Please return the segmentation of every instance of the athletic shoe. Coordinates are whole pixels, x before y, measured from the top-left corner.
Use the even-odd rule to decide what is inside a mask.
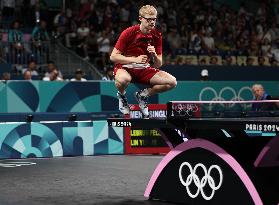
[[[119,108],[120,112],[124,114],[125,115],[130,113],[130,108],[128,104],[128,102],[126,96],[122,94],[119,92],[117,92],[117,97],[119,100]]]
[[[139,107],[143,115],[143,118],[149,118],[148,106],[147,105],[148,97],[141,96],[141,91],[137,92],[135,92],[135,97],[139,104]]]

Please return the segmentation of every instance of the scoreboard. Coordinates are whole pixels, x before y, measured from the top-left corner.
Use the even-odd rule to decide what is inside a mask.
[[[125,154],[154,154],[167,153],[171,150],[170,149],[165,142],[158,131],[154,128],[155,129],[132,129],[129,127],[125,127]],[[162,118],[166,117],[167,113],[167,108],[165,104],[149,104],[148,106],[149,110],[149,114],[151,118]],[[138,105],[131,105],[130,118],[142,118],[142,114],[139,109]]]

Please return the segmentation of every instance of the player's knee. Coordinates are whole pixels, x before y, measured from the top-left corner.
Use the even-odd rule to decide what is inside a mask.
[[[116,81],[118,82],[115,82],[121,85],[127,85],[131,82],[131,78],[127,76],[122,76],[124,77],[118,78]]]
[[[170,88],[171,89],[176,87],[177,85],[177,81],[175,77],[172,77],[170,80],[169,84]]]

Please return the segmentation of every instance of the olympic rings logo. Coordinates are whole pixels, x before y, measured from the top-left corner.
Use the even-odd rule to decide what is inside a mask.
[[[202,101],[204,100],[203,97],[205,94],[205,92],[213,92],[211,93],[215,96],[210,100],[215,101],[223,101],[227,100],[232,101],[242,101],[246,100],[242,97],[243,92],[247,90],[251,93],[252,96],[252,91],[250,87],[246,86],[241,88],[238,92],[238,93],[231,87],[227,87],[229,86],[222,88],[219,93],[219,95],[217,92],[214,88],[210,87],[206,87],[202,89],[199,95],[199,100]],[[230,99],[226,99],[224,95],[225,92],[229,92],[231,93],[233,97]]]
[[[210,100],[213,101],[245,101],[245,97],[244,99],[243,94],[246,91],[248,91],[252,98],[253,95],[252,90],[251,88],[247,86],[243,87],[237,92],[232,87],[226,86],[227,87],[223,87],[217,94],[217,92],[214,88],[210,87],[206,87],[202,89],[199,95],[199,99],[200,101],[204,101],[206,99],[204,99],[206,95],[205,93],[209,94],[209,93],[213,94],[214,97]],[[232,104],[226,104],[226,106],[230,107],[232,107],[236,104],[234,103],[230,103]],[[228,99],[228,97],[225,97],[226,92],[227,94],[229,93],[232,97]],[[251,105],[247,105],[243,104],[243,106],[247,107],[251,107]],[[224,104],[221,104],[221,106],[225,106]]]
[[[186,103],[182,104],[184,103],[179,104],[181,103],[172,105],[172,110],[173,110],[180,116],[191,116],[192,114],[193,113],[198,112],[199,109],[197,105],[195,104],[188,104]],[[173,112],[172,115],[173,117]]]
[[[223,174],[221,168],[217,165],[211,165],[207,171],[206,166],[201,163],[199,163],[194,166],[194,168],[192,168],[191,164],[187,162],[183,162],[180,166],[179,171],[179,178],[182,185],[186,187],[187,194],[192,198],[196,198],[201,192],[202,197],[206,200],[211,200],[213,197],[215,193],[221,186],[223,182]],[[216,170],[217,171],[219,176],[219,180],[218,185],[215,181],[211,175],[212,170]],[[189,169],[189,174],[187,177],[185,181],[184,180],[182,175],[183,171],[182,171],[185,166]],[[212,190],[210,195],[206,195],[204,188],[207,184],[208,184],[211,189]],[[197,187],[197,191],[194,193],[190,190],[190,186],[193,182],[196,187]],[[203,175],[201,179],[200,180],[199,176],[196,174],[199,167],[203,171]]]

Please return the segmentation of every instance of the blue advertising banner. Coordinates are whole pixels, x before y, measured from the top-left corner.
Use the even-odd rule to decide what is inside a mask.
[[[123,128],[116,128],[108,127],[106,121],[79,121],[75,122],[55,121],[57,122],[51,121],[48,122],[9,122],[0,124],[0,128],[1,132],[0,137],[0,158],[10,158],[49,157],[72,156],[78,156],[102,154],[124,154],[123,135]]]
[[[9,82],[0,84],[0,96],[1,102],[0,111],[9,113],[32,112],[91,112],[118,111],[118,100],[116,97],[116,90],[114,82],[95,81],[83,82],[56,82],[34,81],[7,81]],[[257,83],[262,84],[270,95],[275,96],[279,96],[279,81],[270,82],[262,81],[257,82],[251,81],[208,81],[204,82],[194,81],[179,81],[176,88],[170,91],[150,97],[149,104],[165,104],[169,101],[174,100],[251,100],[253,97],[251,90],[252,84]],[[145,87],[135,84],[129,84],[126,95],[130,104],[135,104],[137,103],[134,97],[134,92]]]

